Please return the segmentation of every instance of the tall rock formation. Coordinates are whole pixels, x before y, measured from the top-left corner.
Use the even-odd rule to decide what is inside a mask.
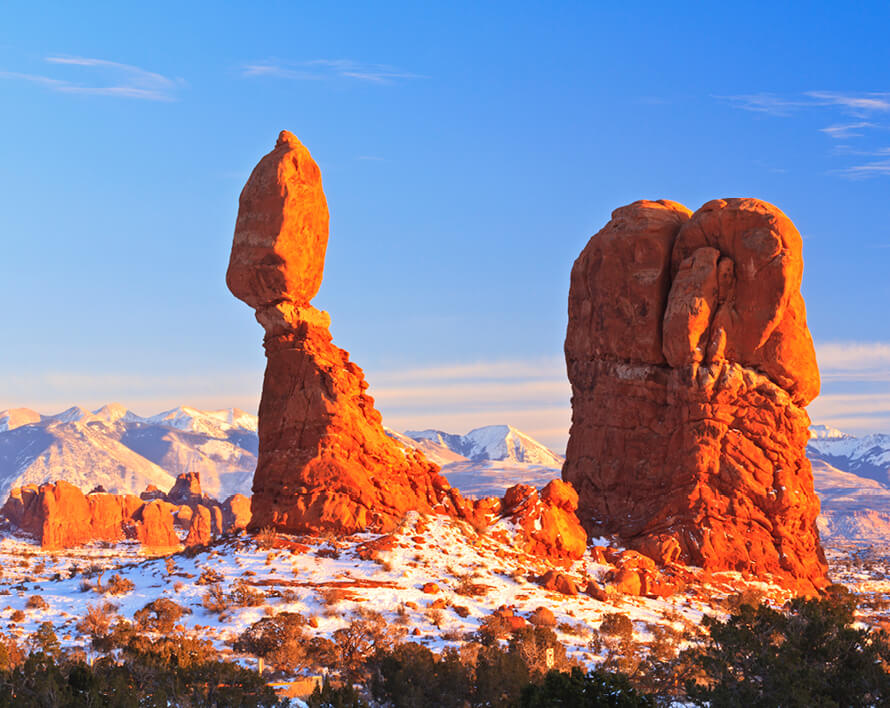
[[[273,527],[282,531],[298,533],[326,530],[342,533],[391,530],[408,510],[470,515],[473,507],[460,497],[421,452],[405,449],[385,434],[361,369],[349,360],[349,354],[331,343],[329,315],[309,305],[321,285],[328,232],[328,212],[319,169],[306,148],[288,131],[281,132],[274,150],[260,160],[241,193],[227,280],[231,292],[256,310],[256,317],[265,330],[264,344],[267,362],[259,414],[259,457],[253,485],[251,528]]]
[[[639,201],[614,211],[610,222],[588,242],[572,269],[565,354],[572,391],[573,420],[562,477],[579,491],[579,518],[591,534],[616,534],[622,542],[663,562],[679,560],[713,570],[738,570],[761,576],[767,574],[805,594],[827,585],[827,568],[815,523],[820,508],[805,452],[809,422],[805,407],[819,392],[819,376],[800,289],[802,273],[801,238],[790,220],[778,208],[753,198],[710,201],[694,214],[678,203]]]

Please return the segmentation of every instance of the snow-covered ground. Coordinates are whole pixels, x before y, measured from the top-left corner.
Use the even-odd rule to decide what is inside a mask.
[[[465,641],[497,607],[508,606],[527,619],[539,606],[552,610],[558,623],[554,629],[571,656],[590,666],[600,660],[589,641],[606,613],[623,613],[631,619],[642,642],[655,624],[668,625],[679,631],[698,625],[704,612],[722,612],[718,600],[745,588],[737,574],[725,574],[706,588],[695,588],[664,600],[618,595],[603,603],[584,594],[568,596],[546,590],[534,580],[553,566],[544,561],[513,550],[498,538],[513,531],[505,525],[482,535],[463,522],[410,514],[392,538],[365,533],[342,539],[277,536],[274,548],[265,548],[252,536],[231,537],[195,554],[180,553],[168,558],[145,558],[135,545],[96,546],[65,553],[44,553],[28,539],[7,539],[0,543],[0,561],[4,569],[0,586],[0,629],[23,640],[43,622],[51,622],[63,645],[87,648],[88,640],[75,627],[89,607],[111,601],[121,616],[132,620],[134,613],[159,596],[168,598],[192,611],[180,620],[186,631],[213,641],[223,657],[234,657],[231,643],[244,629],[261,618],[284,611],[299,612],[312,621],[312,631],[326,638],[349,623],[361,608],[381,612],[388,621],[413,631],[412,641],[419,641],[436,650]],[[251,607],[232,606],[222,616],[205,608],[203,601],[214,583],[227,594],[239,585],[264,596],[261,604]],[[601,581],[609,566],[595,563],[589,556],[561,570],[584,588],[587,578]],[[115,596],[107,591],[115,575],[133,583],[132,590]],[[47,605],[31,600],[38,595]],[[246,664],[256,660],[243,655]]]

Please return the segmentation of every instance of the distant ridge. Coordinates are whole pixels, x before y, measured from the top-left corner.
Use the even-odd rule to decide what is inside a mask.
[[[86,491],[100,485],[110,492],[139,494],[150,484],[164,490],[171,488],[177,475],[183,472],[199,472],[206,493],[221,500],[234,493],[249,494],[256,462],[257,444],[257,417],[236,409],[206,411],[183,406],[148,417],[139,416],[120,404],[111,403],[91,412],[78,406],[50,415],[42,415],[30,409],[22,408],[0,411],[0,499],[5,499],[11,488],[63,479]]]
[[[557,467],[561,467],[564,459],[556,453],[526,434],[509,425],[491,425],[474,429],[464,435],[456,435],[433,429],[405,432],[406,436],[416,441],[430,441],[447,448],[469,460],[478,462],[487,460],[498,461],[506,461]]]

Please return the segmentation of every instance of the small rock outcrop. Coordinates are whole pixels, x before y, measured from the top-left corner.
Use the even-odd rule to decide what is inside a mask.
[[[407,511],[442,512],[459,516],[472,509],[419,451],[407,450],[386,435],[361,369],[349,359],[349,354],[331,343],[330,316],[309,304],[321,285],[328,234],[328,211],[319,169],[309,152],[293,134],[283,130],[275,146],[256,166],[241,193],[230,261],[226,279],[232,293],[252,307],[265,331],[264,344],[267,362],[259,414],[259,456],[253,484],[251,528],[270,527],[292,533],[380,531],[392,530]]]
[[[542,557],[557,559],[577,559],[583,556],[587,547],[587,535],[575,514],[578,504],[578,495],[570,485],[560,480],[553,480],[539,491],[530,485],[520,484],[509,488],[501,501],[500,515],[511,519],[521,531],[519,543],[524,551]]]
[[[77,487],[63,481],[39,486],[31,485],[13,490],[0,512],[15,526],[37,538],[45,550],[63,549],[98,541],[114,542],[135,537],[147,546],[162,548],[177,546],[179,542],[174,532],[172,517],[161,501],[144,502],[134,495],[119,495],[100,492],[85,494]]]
[[[241,494],[234,494],[226,499],[222,504],[223,526],[225,532],[236,532],[247,528],[251,519],[251,499]]]
[[[572,390],[573,419],[562,477],[579,491],[579,519],[592,535],[615,534],[622,543],[664,563],[679,561],[714,570],[737,570],[757,576],[768,575],[806,594],[826,586],[827,567],[815,523],[820,508],[806,454],[809,420],[805,407],[819,392],[819,376],[800,289],[803,267],[800,236],[789,219],[776,207],[751,198],[710,201],[694,214],[675,201],[637,202],[613,211],[612,220],[589,241],[572,268],[565,353]],[[619,582],[635,585],[629,568]]]
[[[186,472],[178,475],[173,486],[166,496],[166,500],[173,504],[178,505],[194,506],[204,501],[205,497],[202,490],[200,480],[200,476],[198,472]],[[141,495],[144,496],[149,492],[149,488]]]
[[[185,542],[185,546],[205,545],[211,542],[213,535],[210,509],[203,505],[199,505],[194,509],[189,530]]]

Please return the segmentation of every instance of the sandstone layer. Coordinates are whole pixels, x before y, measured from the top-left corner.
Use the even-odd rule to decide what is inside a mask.
[[[815,524],[820,507],[805,451],[809,422],[805,407],[819,392],[819,376],[800,289],[802,273],[801,237],[789,219],[776,207],[753,198],[710,201],[694,214],[678,203],[640,201],[615,210],[610,221],[585,247],[572,269],[565,354],[572,388],[573,419],[562,477],[579,491],[579,518],[592,535],[614,534],[625,544],[665,563],[681,561],[713,570],[736,570],[759,576],[769,575],[806,594],[827,585],[827,568]]]

